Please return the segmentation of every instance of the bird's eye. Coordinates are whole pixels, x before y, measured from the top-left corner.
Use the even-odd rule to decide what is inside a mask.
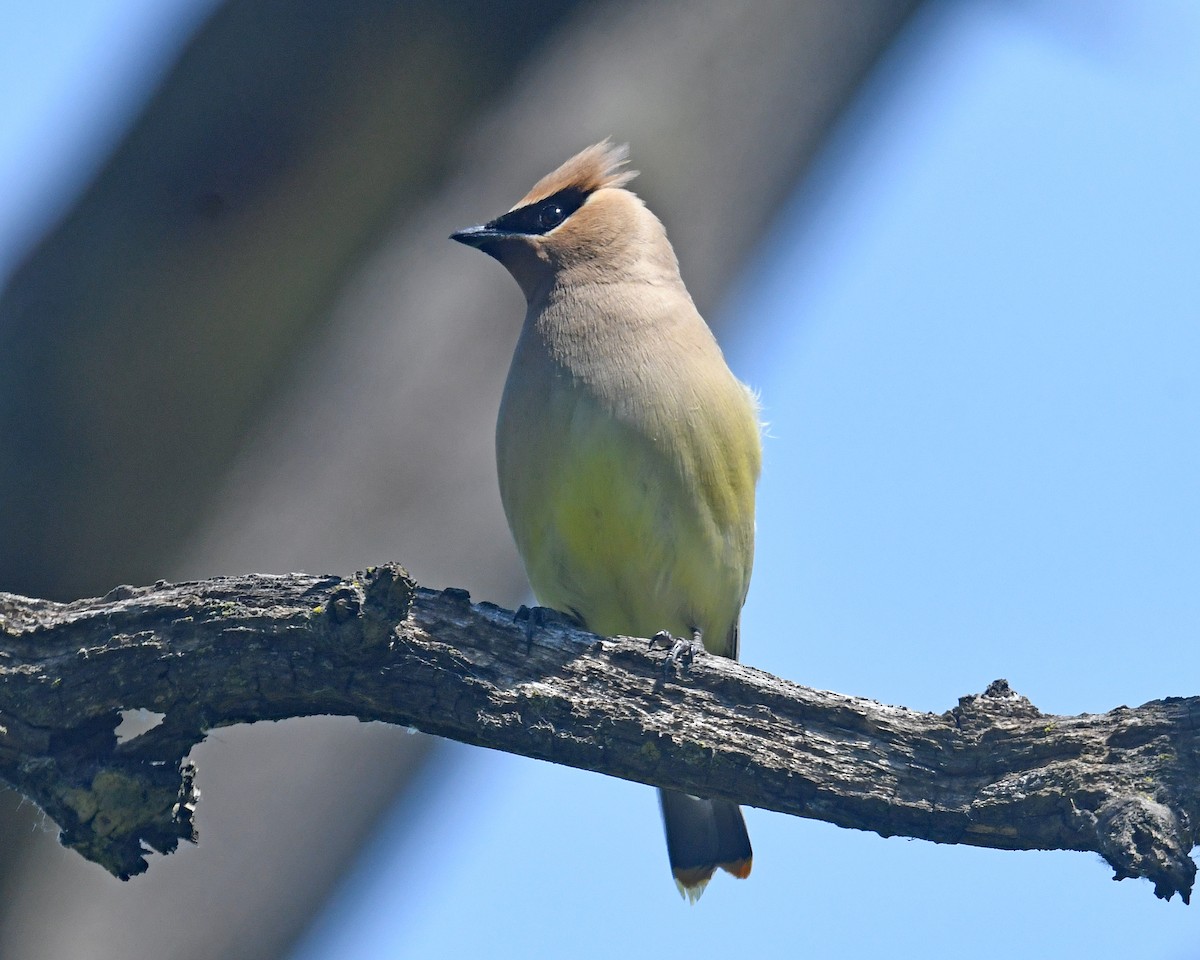
[[[513,210],[486,224],[488,228],[507,234],[534,236],[545,234],[557,227],[576,212],[588,198],[588,193],[576,188],[566,188],[551,196]]]
[[[561,224],[566,217],[566,213],[563,207],[557,202],[549,202],[540,206],[537,219],[539,230],[547,231]]]

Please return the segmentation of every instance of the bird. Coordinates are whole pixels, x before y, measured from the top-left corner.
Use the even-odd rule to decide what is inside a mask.
[[[731,371],[714,336],[692,301],[663,224],[627,185],[638,173],[627,169],[628,147],[606,139],[580,151],[542,179],[509,211],[488,222],[452,233],[451,238],[499,260],[520,286],[528,305],[501,400],[496,429],[497,472],[504,511],[538,604],[571,616],[592,633],[672,640],[672,660],[701,650],[737,659],[740,614],[749,586],[753,558],[755,491],[761,465],[761,427],[757,397]],[[679,892],[694,905],[718,867],[740,878],[749,876],[753,854],[742,812],[736,803],[659,790],[669,862]]]

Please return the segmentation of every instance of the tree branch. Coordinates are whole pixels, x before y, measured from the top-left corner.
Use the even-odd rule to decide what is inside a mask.
[[[146,868],[145,851],[171,852],[181,837],[194,840],[195,768],[184,758],[211,728],[237,723],[330,713],[406,725],[456,740],[879,833],[998,848],[1095,851],[1123,877],[1149,878],[1158,897],[1189,899],[1197,867],[1189,857],[1200,823],[1200,697],[1167,699],[1097,715],[1046,716],[1000,680],[940,716],[803,687],[724,658],[702,657],[685,676],[662,680],[662,659],[641,640],[597,638],[552,615],[530,631],[509,612],[489,603],[472,604],[465,591],[420,589],[395,565],[385,565],[353,578],[256,575],[114,590],[102,598],[61,604],[0,593],[0,777],[40,805],[62,828],[62,842],[124,879]],[[138,707],[165,715],[152,730],[119,744],[114,731],[122,711]]]

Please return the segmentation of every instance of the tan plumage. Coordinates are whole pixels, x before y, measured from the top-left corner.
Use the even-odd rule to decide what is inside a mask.
[[[563,189],[577,188],[590,193],[605,187],[621,188],[637,177],[637,171],[622,169],[628,158],[627,146],[616,146],[606,140],[583,149],[537,182],[534,186],[512,209],[516,209],[546,198]]]
[[[528,308],[503,396],[497,427],[497,464],[505,511],[539,603],[573,614],[594,632],[648,637],[663,629],[685,638],[699,632],[711,653],[738,656],[737,620],[748,588],[753,554],[754,489],[761,464],[756,406],[748,390],[734,377],[680,278],[678,264],[662,224],[625,185],[634,175],[622,170],[626,151],[605,141],[581,152],[539,182],[510,212],[485,225],[454,235],[503,262],[525,292]],[[663,809],[675,878],[694,900],[718,864],[741,876],[749,871],[749,844],[737,807],[673,794],[664,796]]]

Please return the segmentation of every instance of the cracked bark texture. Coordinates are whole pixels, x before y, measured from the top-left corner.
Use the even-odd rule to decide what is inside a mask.
[[[1200,697],[1174,698],[1077,717],[1045,715],[1001,680],[939,715],[800,686],[724,658],[703,657],[683,676],[666,678],[645,640],[597,638],[553,616],[530,636],[509,611],[489,603],[472,604],[466,591],[419,589],[398,566],[384,565],[352,578],[256,575],[112,590],[106,597],[61,604],[0,593],[0,776],[39,804],[62,828],[62,841],[121,877],[145,870],[147,848],[170,853],[181,838],[192,839],[196,772],[185,755],[213,727],[329,713],[416,727],[429,733],[629,779],[890,835],[998,848],[1096,851],[1114,868],[1115,878],[1146,877],[1160,898],[1190,897],[1196,870],[1189,856],[1200,822]],[[165,715],[161,724],[120,744],[113,731],[122,712],[137,707]]]

